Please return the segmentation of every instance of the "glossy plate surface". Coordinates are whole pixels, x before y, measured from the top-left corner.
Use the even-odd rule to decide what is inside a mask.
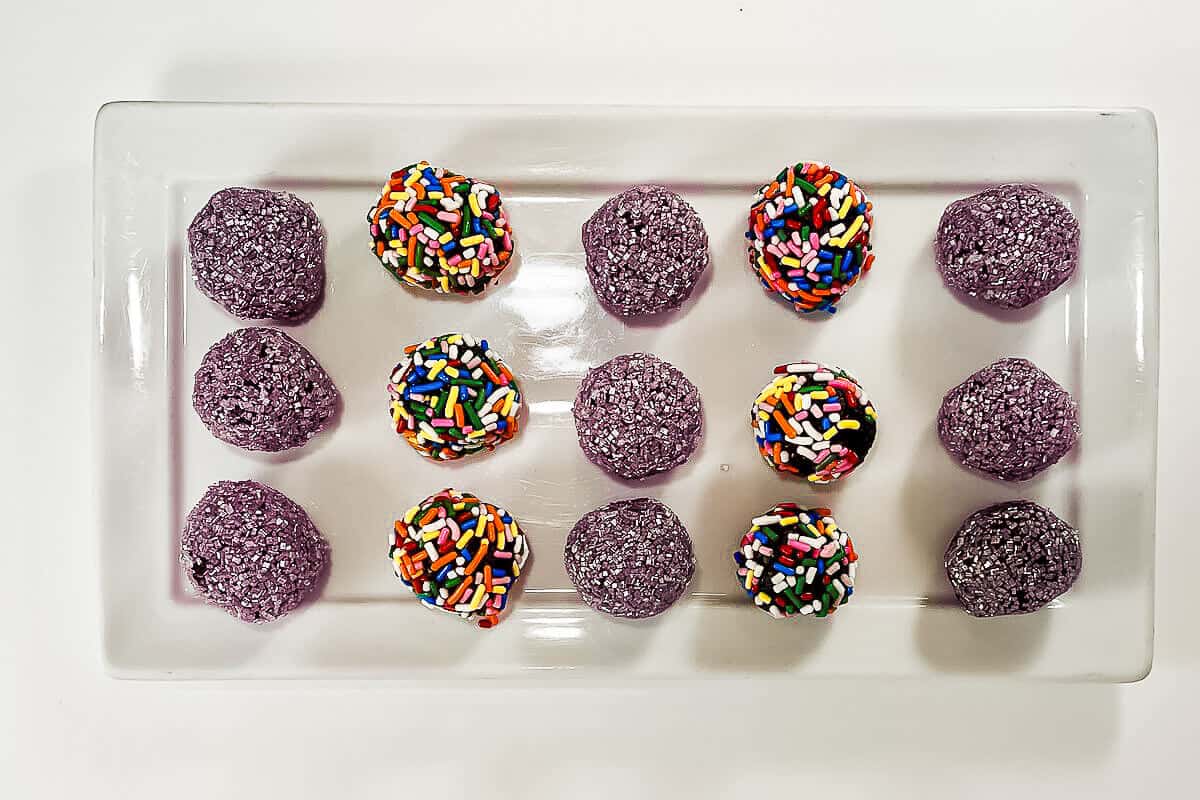
[[[101,109],[96,130],[97,426],[105,656],[109,672],[123,677],[528,677],[550,681],[565,673],[601,681],[816,674],[933,675],[976,673],[1118,681],[1142,677],[1152,659],[1157,339],[1157,147],[1153,117],[1140,111],[998,111],[441,107],[120,103]],[[328,234],[328,291],[312,322],[287,330],[316,354],[344,394],[339,424],[299,450],[273,456],[236,451],[211,437],[190,408],[191,377],[208,345],[241,324],[197,292],[187,271],[185,226],[213,191],[233,184],[287,189],[314,203]],[[333,569],[320,601],[271,626],[246,626],[190,597],[175,555],[182,518],[210,482],[242,477],[267,481],[304,506],[333,546]],[[827,320],[805,319],[765,296],[745,265],[743,227],[752,192],[787,163],[824,160],[859,181],[876,205],[875,267]],[[472,301],[438,298],[399,286],[369,253],[365,213],[390,170],[423,158],[497,184],[510,211],[519,252],[500,285]],[[978,310],[947,292],[934,267],[931,243],[941,211],[952,200],[1005,180],[1037,182],[1069,202],[1083,223],[1081,270],[1064,288],[1030,310],[1004,315]],[[495,630],[481,631],[421,608],[392,575],[386,548],[391,523],[408,506],[448,484],[506,506],[529,534],[534,555],[516,612]],[[455,329],[487,337],[520,378],[530,409],[523,434],[492,455],[449,466],[420,459],[388,426],[386,382],[405,345]],[[685,308],[651,324],[625,324],[597,305],[583,268],[579,226],[609,195],[643,181],[668,184],[695,205],[710,233],[712,268]],[[933,426],[941,395],[973,371],[1006,354],[1029,357],[1075,394],[1081,406],[1082,442],[1070,457],[1025,485],[1005,485],[962,470],[940,448]],[[638,486],[611,479],[583,458],[575,440],[570,401],[586,369],[622,352],[651,351],[680,367],[702,391],[707,435],[687,465]],[[1082,531],[1085,570],[1072,591],[1038,615],[974,620],[955,606],[940,563],[946,542],[966,515],[984,505],[1020,496],[1042,502]],[[689,525],[700,565],[691,593],[660,618],[636,623],[603,618],[578,601],[561,566],[564,537],[579,515],[612,499],[642,495],[660,497]],[[747,421],[749,404],[776,364],[800,359],[825,361],[849,369],[865,385],[880,413],[880,435],[865,466],[840,484],[821,490],[774,475],[759,461]],[[835,619],[774,621],[748,604],[734,578],[731,552],[751,517],[782,499],[831,506],[861,552],[857,594]]]

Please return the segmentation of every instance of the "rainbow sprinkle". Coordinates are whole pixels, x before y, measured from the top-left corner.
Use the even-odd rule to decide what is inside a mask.
[[[409,285],[449,294],[477,294],[502,272],[512,258],[513,246],[511,231],[497,188],[422,161],[392,173],[377,202],[368,212],[374,252],[391,275]]]
[[[487,340],[453,332],[405,348],[406,359],[393,370],[388,387],[393,428],[417,451],[436,460],[452,460],[483,451],[490,451],[517,435],[522,392],[506,364],[489,347]]]
[[[766,290],[776,293],[801,313],[824,312],[834,314],[835,305],[872,265],[874,256],[871,252],[872,205],[860,188],[845,176],[823,164],[805,162],[783,169],[772,182],[760,188],[750,211],[747,238],[750,265]]]
[[[816,484],[830,483],[852,472],[865,458],[875,439],[877,427],[877,416],[874,407],[859,383],[844,370],[812,362],[799,362],[775,367],[775,378],[759,392],[750,413],[750,420],[760,454],[768,465],[779,471],[790,473]]]
[[[854,592],[854,580],[858,556],[849,535],[839,528],[829,509],[823,508],[804,509],[793,503],[778,503],[768,511],[752,520],[751,528],[741,539],[739,548],[733,555],[740,583],[755,605],[777,619],[799,614],[823,617],[833,614]]]
[[[526,538],[514,519],[503,509],[481,500],[472,494],[446,488],[411,508],[394,525],[390,538],[389,556],[397,576],[427,607],[455,614],[485,629],[496,625],[529,554]]]

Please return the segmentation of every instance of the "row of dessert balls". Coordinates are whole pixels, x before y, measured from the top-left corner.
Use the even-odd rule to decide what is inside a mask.
[[[310,205],[286,193],[230,188],[213,196],[188,229],[194,276],[201,290],[239,317],[296,320],[313,312],[324,284],[324,234]],[[443,292],[478,293],[505,268],[512,255],[512,234],[496,188],[421,162],[394,173],[368,215],[375,252],[389,272],[406,284]],[[755,197],[748,231],[750,264],[764,285],[803,311],[834,311],[834,305],[870,266],[871,203],[852,181],[823,165],[804,163],[784,170]],[[245,448],[277,450],[305,443],[337,409],[337,390],[311,354],[280,331],[254,327],[234,332],[210,349],[197,373],[193,404],[216,436]],[[1060,247],[1062,258],[1049,264],[1046,237],[1071,245],[1073,218],[1057,200],[1031,186],[1001,186],[951,205],[938,229],[937,259],[949,285],[998,305],[1023,306],[1060,285],[1074,268],[1074,246]],[[490,449],[516,435],[521,396],[513,376],[485,342],[452,333],[409,348],[389,383],[393,424],[416,450],[443,461]],[[707,263],[707,237],[694,209],[667,189],[637,186],[609,200],[583,227],[589,278],[603,306],[620,315],[656,313],[682,305]],[[574,408],[581,447],[590,459],[620,476],[637,479],[686,461],[700,437],[699,393],[676,368],[646,353],[619,356],[587,374]],[[397,574],[427,603],[491,625],[528,549],[507,512],[447,490],[409,512],[427,520],[415,532],[397,521],[390,551]],[[802,363],[781,366],[750,412],[759,451],[771,467],[818,482],[837,480],[860,464],[875,437],[875,412],[854,378],[837,369]],[[568,541],[567,568],[585,600],[601,610],[621,614],[619,598],[658,597],[647,606],[634,601],[628,616],[656,614],[681,594],[693,568],[690,540],[675,515],[656,501],[643,498],[600,508],[579,522]],[[854,550],[827,510],[783,504],[756,518],[736,555],[739,578],[756,603],[776,616],[798,613],[824,616],[853,591]],[[960,385],[957,415],[949,395],[938,418],[942,439],[966,463],[1007,479],[1056,460],[1074,443],[1074,422],[1063,420],[1048,444],[1034,435],[1012,445],[989,440],[1013,428],[991,425],[964,387],[975,381],[986,396],[987,374],[1010,369],[1006,359]],[[235,584],[221,555],[232,533],[192,525],[222,492],[245,491],[259,497],[270,488],[247,483],[215,485],[191,514],[182,557],[198,590],[245,619],[247,604],[220,594]],[[966,547],[957,567],[951,542],[946,566],[963,606],[980,615],[1030,609],[1031,588],[996,584],[995,564],[977,547]],[[479,538],[512,568],[492,565],[455,523],[437,527],[455,514],[431,511],[440,496],[453,511],[496,516],[498,536]],[[621,571],[615,541],[633,563],[651,566],[658,552],[670,569]],[[254,551],[260,525],[238,539],[241,553]],[[263,559],[239,560],[232,568],[276,562],[266,553]],[[640,586],[620,585],[614,575],[636,575]],[[274,618],[287,603],[249,617]],[[309,521],[295,526],[322,542]],[[588,541],[606,544],[587,560]],[[269,594],[298,600],[302,590]],[[1013,510],[996,508],[979,514],[1008,514]],[[608,534],[584,536],[594,526]]]

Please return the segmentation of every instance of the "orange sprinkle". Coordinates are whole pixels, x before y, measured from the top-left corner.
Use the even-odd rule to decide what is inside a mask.
[[[773,417],[783,431],[786,436],[792,437],[796,436],[796,432],[789,423],[787,419],[782,415],[778,409],[773,412]]]
[[[473,584],[469,576],[463,582],[458,585],[452,594],[450,594],[446,601],[446,605],[451,606],[455,605],[458,601]]]
[[[778,398],[783,404],[788,413],[789,416],[793,416],[796,414],[796,410],[794,406],[790,401],[789,392],[784,392],[779,395]]]
[[[443,567],[451,563],[458,557],[458,550],[451,550],[439,558],[430,565],[430,570],[435,571],[439,570]]]
[[[430,507],[420,519],[418,524],[423,527],[437,517],[439,509],[436,507]]]
[[[490,594],[493,589],[493,580],[492,569],[490,565],[484,567],[484,579],[485,591]]]
[[[474,557],[467,566],[465,571],[467,575],[473,575],[477,567],[481,563],[489,548],[489,540],[483,540]]]

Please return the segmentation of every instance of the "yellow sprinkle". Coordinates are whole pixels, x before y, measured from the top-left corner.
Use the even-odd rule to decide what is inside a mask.
[[[401,242],[400,240],[392,240],[389,244],[389,246],[398,251],[400,255],[408,255],[405,247],[405,242]]]
[[[507,587],[502,585],[498,586],[493,585],[493,593],[497,595],[503,595],[507,593]]]
[[[745,587],[748,591],[751,587],[754,576],[752,571],[748,570],[744,582]]]
[[[443,292],[449,292],[448,278],[444,276],[440,276],[438,280],[440,286]]]
[[[479,264],[476,259],[472,259],[471,262],[471,270],[470,270],[472,277],[479,277],[480,273]]]
[[[485,598],[486,590],[483,585],[478,585],[472,598],[469,606],[471,610],[476,610],[481,606]]]
[[[826,182],[818,191],[818,195],[822,197],[828,195],[831,190],[831,184]]]
[[[483,429],[478,429],[480,430],[475,430],[466,435],[468,439],[477,439],[482,438],[486,435],[487,431]]]
[[[473,193],[468,196],[468,201],[472,214],[477,217],[482,216],[482,212],[476,197]]]
[[[411,523],[420,509],[419,505],[412,507],[406,511],[403,517],[405,524]]]
[[[446,366],[448,362],[444,360],[440,360],[432,362],[432,366],[430,366],[430,362],[425,362],[428,368],[427,377],[430,380],[434,379]]]
[[[461,550],[466,546],[475,535],[477,528],[473,528],[461,534],[456,544],[457,549]]]
[[[496,537],[496,544],[497,548],[502,549],[505,547],[506,541],[505,531],[503,526],[498,526]]]
[[[452,233],[447,231],[440,236],[438,238],[439,243],[444,244],[451,242],[454,238]]]
[[[791,256],[786,256],[779,259],[781,264],[794,268],[801,268],[801,261]]]
[[[517,561],[513,560],[511,565],[512,577],[515,578],[520,575],[520,567]]]
[[[450,336],[445,337],[447,342],[451,344],[458,344],[463,342],[461,334],[454,334]]]
[[[841,429],[858,430],[861,426],[857,420],[842,420],[837,423],[837,427]]]
[[[462,247],[467,248],[480,244],[486,239],[482,234],[477,234],[475,235],[463,238],[460,243]]]
[[[830,395],[827,391],[822,390],[809,393],[808,392],[808,396],[813,400],[824,400],[829,399]]]
[[[447,396],[447,402],[445,407],[444,416],[447,418],[452,418],[455,406],[458,400],[458,393],[459,387],[455,385],[451,387],[451,388]]]
[[[863,216],[860,215],[854,220],[844,234],[835,241],[831,239],[830,243],[838,247],[845,247],[856,234],[863,225]]]
[[[440,191],[431,191],[427,193],[427,198],[434,200],[439,200],[444,197],[444,193]]]
[[[760,592],[755,598],[765,604],[769,605],[771,602],[771,596],[765,592]]]
[[[409,187],[417,183],[422,177],[419,170],[414,170],[404,179],[404,186]]]
[[[826,441],[830,440],[835,437],[839,429],[832,427],[824,433],[823,437]]]
[[[457,512],[466,508],[465,502],[457,502],[453,505],[453,509]]]
[[[429,530],[422,534],[422,542],[428,542],[433,540],[441,535],[443,528],[440,526],[436,528]]]
[[[797,516],[782,517],[779,523],[782,526],[789,526],[797,524],[799,521],[799,517]]]
[[[514,394],[510,392],[506,395],[503,410],[499,416],[506,417],[510,415],[514,402]]]
[[[446,367],[445,370],[446,374],[450,376],[455,378],[459,377],[461,373],[457,368],[453,367]],[[430,372],[430,377],[432,377],[434,373]]]

